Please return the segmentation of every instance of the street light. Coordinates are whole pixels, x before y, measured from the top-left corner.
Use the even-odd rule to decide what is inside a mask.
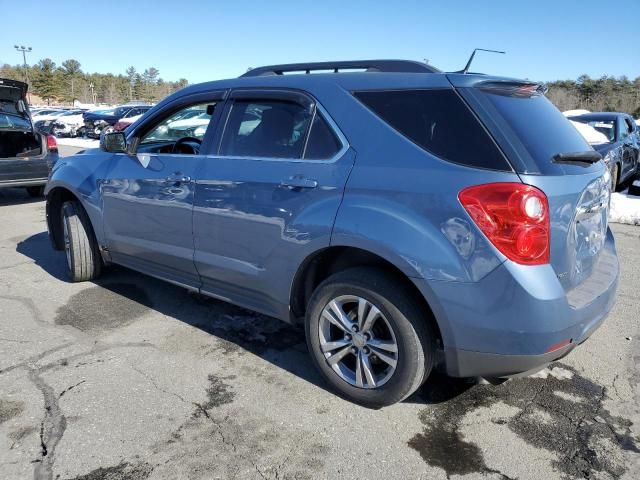
[[[32,51],[32,48],[23,46],[14,45],[14,47],[17,51],[22,52],[23,58],[23,64],[25,71],[25,76],[28,84],[28,75],[26,57],[26,53]]]
[[[14,47],[17,51],[22,52],[23,58],[23,62],[25,78],[26,83],[29,84],[28,69],[27,63],[26,60],[26,53],[32,51],[32,47],[29,47],[14,45]],[[29,103],[30,101],[30,94],[29,96]]]

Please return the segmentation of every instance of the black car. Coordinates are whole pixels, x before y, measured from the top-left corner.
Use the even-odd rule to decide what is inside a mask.
[[[27,84],[18,81],[7,79],[0,79],[0,187],[26,187],[31,196],[41,196],[51,168],[58,158],[58,152],[55,137],[46,135],[38,131],[33,127],[26,100]]]
[[[152,107],[148,105],[128,105],[118,107],[111,109],[98,112],[88,112],[83,115],[84,121],[84,130],[78,133],[94,138],[99,138],[103,130],[109,126],[113,126],[119,119],[132,117],[143,114]]]
[[[570,120],[588,125],[606,136],[608,142],[592,145],[604,158],[605,163],[609,166],[611,173],[611,187],[613,192],[621,184],[635,175],[638,169],[640,150],[640,129],[630,115],[624,113],[608,112],[598,112],[569,117]]]

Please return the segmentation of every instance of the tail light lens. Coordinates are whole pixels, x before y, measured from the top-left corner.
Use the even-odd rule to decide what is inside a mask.
[[[550,251],[550,225],[548,201],[546,195],[540,190],[532,186],[519,183],[494,183],[469,187],[460,192],[458,196],[461,203],[477,225],[497,249],[509,259],[517,263],[527,265],[537,265],[549,263]]]
[[[54,135],[48,135],[47,138],[47,147],[48,151],[52,151],[57,152],[58,150],[57,141]]]

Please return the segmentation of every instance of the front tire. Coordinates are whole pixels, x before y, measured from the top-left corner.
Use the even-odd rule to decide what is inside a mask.
[[[320,284],[313,294],[308,306],[305,322],[307,344],[315,364],[325,379],[336,393],[349,400],[367,407],[378,408],[396,403],[411,395],[429,375],[433,365],[435,343],[427,318],[412,295],[400,287],[396,279],[382,271],[370,268],[354,268],[333,275]]]
[[[102,260],[92,227],[86,212],[78,201],[66,201],[62,207],[62,226],[64,245],[68,270],[71,281],[78,282],[92,280],[100,275],[102,267]]]

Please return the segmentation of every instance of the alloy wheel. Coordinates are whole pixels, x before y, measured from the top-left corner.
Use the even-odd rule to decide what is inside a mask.
[[[347,295],[335,298],[328,302],[322,311],[319,326],[320,347],[328,364],[340,378],[353,386],[368,389],[378,388],[385,384],[395,372],[398,360],[398,347],[395,335],[389,322],[379,308],[369,301],[359,296]]]

